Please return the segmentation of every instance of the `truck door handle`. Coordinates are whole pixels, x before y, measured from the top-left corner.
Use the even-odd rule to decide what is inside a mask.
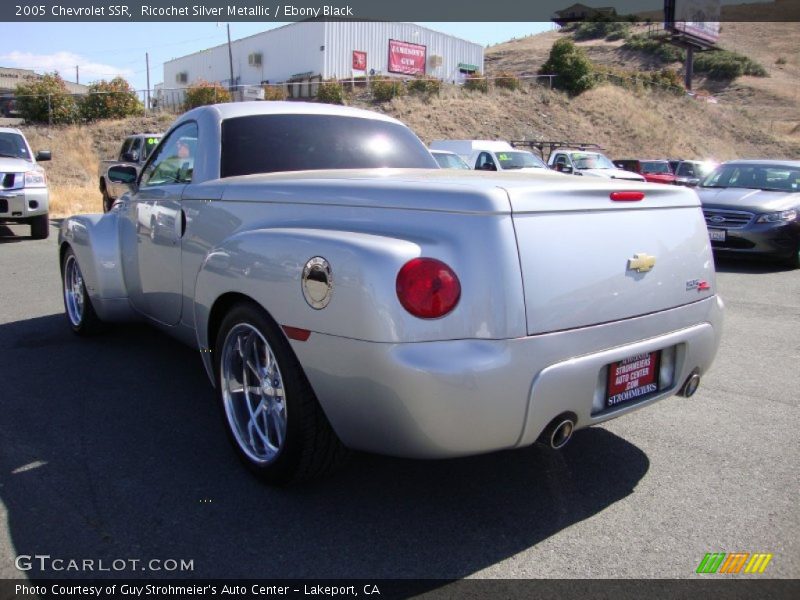
[[[186,229],[186,215],[183,209],[181,209],[180,212],[180,237],[182,238],[185,233]]]

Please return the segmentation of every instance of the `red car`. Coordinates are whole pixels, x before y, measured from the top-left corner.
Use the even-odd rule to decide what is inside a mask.
[[[676,178],[673,173],[667,160],[644,160],[627,159],[623,160],[613,160],[614,164],[619,168],[641,174],[649,182],[668,184],[676,184]]]

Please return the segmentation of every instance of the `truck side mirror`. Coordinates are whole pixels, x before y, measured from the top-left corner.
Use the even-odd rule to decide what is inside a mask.
[[[52,157],[52,154],[50,150],[41,150],[36,153],[36,161],[50,161]]]
[[[109,168],[107,174],[110,181],[114,183],[118,183],[126,185],[132,190],[135,190],[136,186],[136,181],[139,173],[135,167],[127,165],[116,165]]]

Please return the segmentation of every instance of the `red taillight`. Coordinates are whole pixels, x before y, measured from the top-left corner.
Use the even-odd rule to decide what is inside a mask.
[[[446,264],[438,260],[430,258],[416,258],[407,262],[399,271],[396,281],[396,293],[401,304],[408,312],[417,317],[429,319],[441,317],[448,313],[455,307],[459,300],[461,291],[459,279],[453,270]]]
[[[639,201],[644,199],[645,195],[643,192],[635,191],[619,191],[610,193],[610,199],[613,201]]]

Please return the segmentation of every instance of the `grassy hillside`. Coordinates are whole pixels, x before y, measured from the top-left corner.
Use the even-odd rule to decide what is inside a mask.
[[[348,99],[349,104],[387,113],[407,123],[426,143],[439,138],[567,140],[599,143],[611,158],[638,157],[675,157],[724,160],[743,157],[800,158],[800,27],[800,23],[724,23],[720,43],[761,63],[767,70],[769,77],[741,77],[729,83],[698,79],[694,87],[714,94],[720,103],[711,105],[685,96],[656,91],[634,91],[606,84],[574,98],[538,85],[518,91],[493,90],[485,94],[445,85],[440,95],[425,98],[411,94],[380,105],[364,97]],[[98,160],[113,157],[126,134],[167,129],[172,117],[164,116],[61,127],[23,127],[34,149],[52,149],[54,160],[46,164],[52,192],[52,208],[54,216],[102,210],[97,181]],[[533,75],[546,60],[553,42],[565,34],[553,31],[500,44],[487,49],[486,62],[488,75],[502,70]],[[653,56],[624,49],[622,41],[589,40],[579,43],[595,63],[633,70],[659,69],[666,66]]]

